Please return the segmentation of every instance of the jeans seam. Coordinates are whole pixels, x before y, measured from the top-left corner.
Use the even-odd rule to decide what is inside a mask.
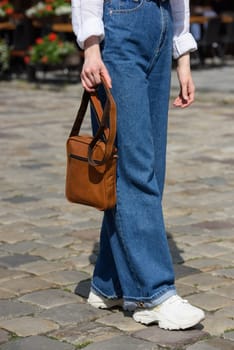
[[[120,241],[124,250],[126,259],[129,267],[138,285],[137,286],[140,290],[141,286],[141,285],[138,277],[134,269],[132,268],[131,263],[131,259],[129,259],[128,252],[126,248],[124,237],[123,233],[122,235],[123,230],[122,229],[122,225],[120,205],[119,200],[117,201],[116,210],[116,223],[117,233],[119,237],[121,233],[121,241]],[[118,185],[117,188],[117,198],[119,198],[118,193]]]
[[[166,18],[164,8],[160,5],[161,23],[161,31],[159,41],[157,46],[155,49],[154,54],[148,67],[146,71],[147,75],[149,75],[156,61],[156,60],[160,53],[164,45],[166,37],[166,35],[165,35],[168,28],[168,21]]]
[[[122,224],[121,220],[120,209],[118,209],[118,211],[116,213],[116,225],[118,228],[118,235],[122,234],[121,235],[121,243],[124,250],[126,259],[130,270],[131,270],[132,274],[134,277],[138,285],[137,286],[139,289],[140,287],[140,285],[139,280],[136,274],[134,269],[132,268],[130,258],[129,260],[128,252],[126,248],[126,246],[124,236],[122,233]]]

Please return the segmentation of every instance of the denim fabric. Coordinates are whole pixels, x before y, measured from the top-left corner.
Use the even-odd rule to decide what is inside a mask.
[[[114,209],[105,212],[101,231],[100,250],[94,272],[92,283],[92,288],[96,293],[109,298],[124,297],[124,308],[133,309],[138,306],[151,307],[162,302],[172,295],[176,293],[174,283],[174,273],[166,236],[161,203],[164,184],[168,105],[169,99],[172,46],[172,22],[169,1],[129,0],[105,0],[104,7],[105,39],[102,50],[103,59],[108,69],[112,79],[112,92],[117,104],[117,137],[116,141],[118,149],[117,188],[117,204]]]

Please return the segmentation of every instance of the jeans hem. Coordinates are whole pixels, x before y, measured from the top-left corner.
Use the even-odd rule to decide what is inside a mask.
[[[102,297],[109,299],[121,299],[122,297],[123,296],[115,295],[117,294],[111,296],[104,293],[98,288],[95,286],[93,282],[91,284],[91,291],[92,291],[96,294]]]
[[[98,295],[108,299],[118,299],[122,298],[124,301],[123,308],[126,310],[133,311],[137,308],[151,308],[158,305],[162,303],[172,296],[177,294],[175,286],[168,286],[163,288],[152,296],[150,297],[129,297],[116,295],[111,295],[111,296],[104,293],[92,283],[91,284],[91,290]]]
[[[123,308],[126,310],[133,311],[137,308],[152,308],[162,303],[172,296],[177,294],[175,286],[171,286],[171,287],[164,288],[160,291],[154,294],[153,296],[144,298],[125,298],[124,296],[124,303]]]

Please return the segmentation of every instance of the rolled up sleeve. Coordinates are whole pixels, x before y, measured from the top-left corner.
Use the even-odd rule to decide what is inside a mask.
[[[172,13],[174,26],[173,45],[173,57],[176,59],[185,53],[195,51],[197,48],[197,44],[195,40],[190,32],[190,17],[189,0],[170,0],[172,9]]]
[[[85,40],[89,37],[94,35],[99,37],[100,41],[102,41],[104,37],[104,27],[102,19],[103,13],[103,0],[72,0],[72,22],[73,30],[77,38],[78,45],[83,49]]]

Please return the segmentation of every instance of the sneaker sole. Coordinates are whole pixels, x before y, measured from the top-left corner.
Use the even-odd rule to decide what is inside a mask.
[[[155,316],[154,318],[151,314],[151,317],[150,318],[148,314],[143,314],[139,315],[133,315],[133,319],[137,322],[147,325],[154,323],[157,323],[160,328],[170,330],[174,330],[185,329],[190,328],[196,325],[202,321],[206,317],[200,317],[189,322],[186,322],[182,324],[177,324],[169,320],[160,320],[160,318]]]

